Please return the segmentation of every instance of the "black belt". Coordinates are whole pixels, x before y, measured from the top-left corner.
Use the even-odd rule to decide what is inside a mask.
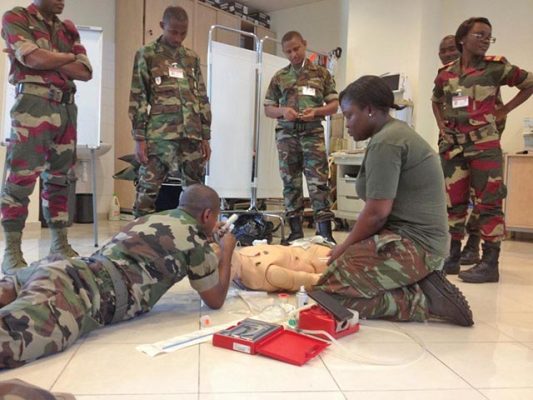
[[[307,121],[297,120],[295,121],[279,121],[278,123],[282,128],[295,130],[298,132],[302,132],[310,129],[321,128],[322,126],[322,122],[320,121]]]
[[[16,94],[28,94],[44,98],[51,101],[64,104],[73,104],[75,97],[75,91],[62,91],[61,89],[51,86],[47,86],[31,83],[21,82],[16,85]]]

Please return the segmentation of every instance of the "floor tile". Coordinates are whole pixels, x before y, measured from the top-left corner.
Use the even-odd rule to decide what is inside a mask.
[[[367,391],[343,392],[347,400],[418,400],[447,400],[451,399],[466,400],[487,400],[484,396],[477,391],[472,389],[465,389],[461,390],[446,390],[414,391],[410,390],[400,391],[381,391],[371,392]]]
[[[212,346],[209,342],[200,346],[200,393],[216,393],[239,392],[287,392],[320,391],[338,391],[339,389],[320,358],[315,358],[302,366],[296,366],[258,355],[250,355]]]
[[[442,322],[429,322],[425,323],[397,323],[399,329],[417,337],[425,343],[438,342],[512,342],[516,340],[492,326],[488,323],[482,322],[475,322],[474,326],[470,327],[463,327]]]
[[[310,392],[294,392],[275,393],[242,393],[212,394],[200,394],[199,400],[288,400],[286,399],[295,400],[344,400],[345,396],[340,392],[326,392],[322,391]]]
[[[53,387],[54,391],[71,392],[77,394],[90,394],[94,395],[107,394],[168,394],[172,393],[177,394],[197,393],[198,387],[198,350],[197,346],[152,358],[136,350],[135,345],[127,344],[108,344],[84,343],[69,364],[67,369],[63,372]]]
[[[341,350],[333,349],[321,356],[342,391],[367,390],[418,390],[441,389],[462,389],[468,386],[463,380],[429,353],[423,353],[420,359],[421,351],[419,346],[413,343],[359,343],[355,342]],[[406,366],[382,366],[365,364],[361,361],[364,357],[372,362],[409,362]]]
[[[24,366],[17,368],[8,370],[0,371],[0,381],[17,378],[45,389],[50,389],[70,361],[79,349],[83,341],[82,339],[61,353],[44,358],[30,363]]]
[[[109,394],[101,395],[80,395],[76,394],[76,399],[79,400],[198,400],[198,394],[152,394],[154,393],[142,395],[132,394],[108,395]]]
[[[489,325],[518,341],[533,342],[533,313],[517,313],[511,312],[499,315],[497,319],[492,321],[488,322]],[[532,300],[531,304],[533,304]]]
[[[484,394],[489,400],[522,400],[533,399],[533,388],[526,388],[522,389],[481,389],[480,392]]]
[[[431,343],[427,345],[431,352],[446,365],[462,377],[475,388],[499,388],[528,387],[533,386],[533,350],[519,343]]]

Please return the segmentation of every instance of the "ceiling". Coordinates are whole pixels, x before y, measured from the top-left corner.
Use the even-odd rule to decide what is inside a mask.
[[[266,12],[276,11],[280,10],[299,6],[316,2],[323,0],[237,0],[250,8],[251,12],[258,10]]]

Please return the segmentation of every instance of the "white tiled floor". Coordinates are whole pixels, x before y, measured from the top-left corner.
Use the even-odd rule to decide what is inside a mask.
[[[431,399],[490,400],[533,399],[533,242],[505,241],[501,258],[501,281],[497,284],[471,285],[463,283],[455,277],[451,278],[464,292],[472,306],[476,324],[473,328],[463,328],[441,323],[394,323],[383,321],[364,322],[360,332],[341,341],[346,347],[360,355],[387,360],[416,360],[407,365],[390,367],[366,365],[352,360],[331,348],[301,368],[259,356],[250,356],[213,347],[209,342],[153,358],[148,357],[134,349],[138,344],[151,343],[198,330],[200,316],[208,314],[216,325],[249,316],[248,307],[238,298],[229,298],[222,310],[213,311],[200,307],[199,298],[186,282],[182,282],[165,295],[152,312],[138,319],[93,332],[65,352],[14,370],[0,372],[0,380],[16,377],[54,391],[72,392],[82,400],[146,400],[150,399],[181,400],[281,400],[286,398],[312,400],[363,399],[374,400]],[[47,255],[49,237],[46,230],[28,229],[25,233],[23,248],[29,262]],[[91,225],[76,225],[71,231],[71,242],[84,256],[94,251]],[[100,227],[100,244],[104,243],[122,224],[103,222]],[[381,328],[416,335],[425,345],[428,351],[420,356],[420,349],[410,338],[371,328]],[[339,241],[346,234],[335,231],[335,236]]]

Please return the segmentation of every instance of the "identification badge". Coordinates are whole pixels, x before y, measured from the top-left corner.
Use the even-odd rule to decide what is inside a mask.
[[[316,94],[316,89],[311,87],[306,86],[302,88],[302,94],[305,96],[315,96]]]
[[[468,107],[469,103],[469,97],[467,96],[454,96],[452,99],[452,108],[454,109],[459,108]]]
[[[159,76],[155,78],[155,83],[158,85],[160,85],[162,81],[161,76],[160,78]]]
[[[169,67],[169,76],[173,78],[182,79],[184,78],[184,73],[183,69],[178,67],[174,65],[173,65]]]

